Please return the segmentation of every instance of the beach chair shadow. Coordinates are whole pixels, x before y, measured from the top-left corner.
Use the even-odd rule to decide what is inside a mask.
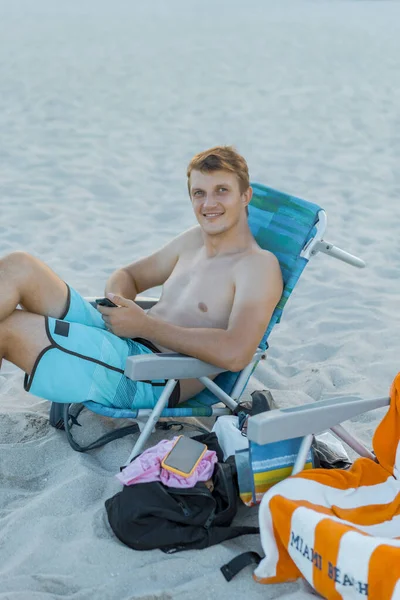
[[[309,260],[320,251],[359,268],[366,266],[363,261],[323,240],[327,221],[325,211],[317,205],[253,182],[253,194],[248,216],[250,228],[259,246],[274,253],[279,260],[284,283],[284,290],[258,348],[248,366],[240,372],[229,372],[191,357],[173,353],[153,354],[129,357],[126,364],[125,375],[133,380],[144,380],[165,379],[167,383],[155,407],[151,409],[131,410],[111,408],[89,401],[85,402],[83,406],[98,414],[114,418],[147,419],[125,465],[141,452],[160,417],[208,417],[228,414],[235,409],[257,364],[266,357],[269,336],[275,324],[279,322],[286,303]],[[135,426],[125,427],[106,435],[85,447],[75,444],[71,434],[71,426],[77,422],[77,414],[71,416],[69,404],[61,405],[52,402],[50,413],[50,421],[53,426],[65,429],[71,445],[75,450],[83,451],[97,447],[111,440],[135,431]],[[198,378],[206,388],[196,396],[182,403],[177,408],[167,408],[169,398],[178,380],[187,378]],[[149,308],[156,300],[137,297],[136,302],[144,308]],[[209,377],[216,374],[217,378],[213,380]]]

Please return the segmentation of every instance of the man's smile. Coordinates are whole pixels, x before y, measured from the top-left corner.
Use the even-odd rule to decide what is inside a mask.
[[[203,217],[207,218],[208,219],[212,219],[220,216],[224,213],[218,212],[210,212],[208,213],[203,213]]]

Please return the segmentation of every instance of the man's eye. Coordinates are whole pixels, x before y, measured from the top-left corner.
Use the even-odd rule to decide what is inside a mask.
[[[220,192],[224,192],[227,191],[227,188],[221,187],[221,189],[220,187],[218,191]]]
[[[203,192],[198,190],[194,192],[194,196],[197,197],[201,196],[203,193]]]

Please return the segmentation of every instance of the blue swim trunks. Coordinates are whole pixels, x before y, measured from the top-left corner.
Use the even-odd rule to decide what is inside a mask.
[[[154,407],[162,392],[166,383],[163,379],[147,382],[131,380],[124,375],[125,364],[128,356],[158,352],[157,348],[150,342],[141,339],[136,341],[126,338],[121,338],[106,330],[101,313],[69,286],[66,312],[61,319],[46,317],[45,324],[49,344],[37,358],[31,374],[25,376],[24,389],[35,395],[58,403],[81,403],[89,400],[112,408],[137,409]],[[169,401],[169,407],[175,406],[179,401],[179,381]]]

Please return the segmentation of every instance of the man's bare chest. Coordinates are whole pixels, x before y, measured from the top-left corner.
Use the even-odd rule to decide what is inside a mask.
[[[162,311],[169,321],[187,327],[216,327],[223,328],[227,326],[234,298],[234,286],[231,265],[229,261],[214,262],[210,261],[201,262],[188,259],[179,261],[173,272],[164,285],[163,292],[157,312]]]

